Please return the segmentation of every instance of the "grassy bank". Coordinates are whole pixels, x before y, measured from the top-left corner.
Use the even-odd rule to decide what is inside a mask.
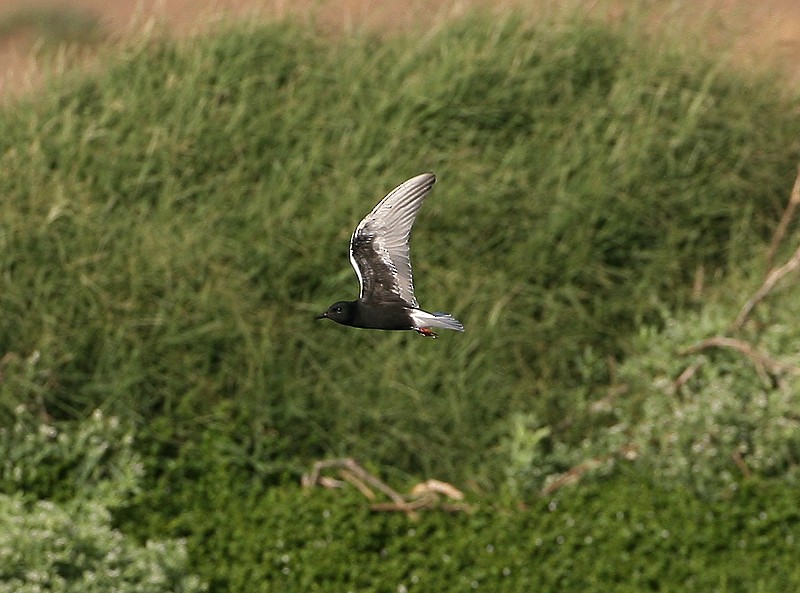
[[[122,525],[142,538],[187,536],[200,572],[223,590],[244,587],[246,581],[216,574],[212,558],[241,559],[230,542],[276,537],[234,516],[232,503],[188,497],[215,466],[227,468],[224,483],[258,484],[254,514],[307,502],[291,485],[315,458],[350,455],[402,482],[433,475],[484,493],[506,492],[530,500],[552,475],[635,442],[645,482],[669,479],[664,502],[717,500],[742,480],[730,455],[747,442],[760,451],[778,443],[778,457],[749,469],[776,491],[795,473],[800,453],[790,430],[797,397],[791,375],[767,386],[736,358],[712,357],[694,382],[666,405],[661,384],[681,371],[686,343],[721,330],[758,283],[761,257],[785,204],[800,152],[800,128],[792,103],[769,78],[749,79],[702,59],[585,22],[540,26],[475,18],[417,37],[322,41],[310,30],[287,25],[235,30],[181,45],[154,40],[116,55],[103,73],[60,81],[42,98],[8,107],[0,116],[0,193],[4,201],[0,237],[0,353],[3,357],[0,412],[10,425],[21,404],[48,423],[80,422],[98,408],[131,429],[144,470],[141,494],[127,488],[134,520],[114,501]],[[412,335],[351,330],[311,321],[327,305],[358,290],[345,254],[351,229],[382,195],[409,176],[431,169],[439,180],[416,225],[412,250],[418,297],[424,308],[454,312],[468,332],[427,341]],[[790,317],[796,299],[784,294],[784,303],[744,330],[774,354],[791,356],[797,339]],[[4,489],[69,500],[71,473],[60,469],[41,483],[7,480]],[[608,494],[597,484],[576,497],[607,496],[633,504],[612,462]],[[702,584],[742,591],[763,581],[723,582],[723,570],[692,569]],[[694,472],[694,450],[708,436],[721,453],[698,457],[709,472]],[[712,422],[702,423],[711,393],[723,402]],[[676,439],[655,429],[688,413],[696,422],[675,422]],[[770,401],[754,426],[747,401]],[[736,518],[725,533],[756,533]],[[488,516],[458,519],[466,532]],[[569,582],[603,582],[601,570]],[[209,513],[210,527],[193,520],[199,508]],[[447,517],[436,517],[434,530],[447,528]]]

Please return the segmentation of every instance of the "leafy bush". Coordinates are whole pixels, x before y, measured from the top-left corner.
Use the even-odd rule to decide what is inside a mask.
[[[594,471],[607,472],[617,460],[634,458],[665,483],[682,482],[706,494],[718,495],[750,475],[800,479],[800,385],[797,372],[778,371],[774,377],[759,369],[752,359],[733,349],[708,348],[690,356],[685,349],[713,336],[724,334],[737,309],[712,302],[697,310],[664,320],[663,329],[643,326],[633,346],[634,352],[619,368],[609,395],[584,411],[600,425],[576,446],[564,441],[556,429],[528,416],[516,415],[507,443],[509,480],[517,492],[541,489],[550,479],[586,461]],[[747,331],[756,349],[787,366],[799,368],[800,335],[794,328],[800,309],[800,296],[786,293],[769,311],[770,323]],[[678,377],[693,364],[697,367],[690,379],[676,387]]]
[[[41,500],[30,505],[21,495],[0,495],[0,593],[106,593],[113,590],[122,593],[193,593],[205,590],[197,577],[187,575],[188,560],[184,544],[178,541],[150,542],[143,546],[131,538],[112,528],[110,515],[106,507],[98,503],[73,501],[63,505]]]
[[[140,455],[134,449],[132,428],[124,426],[118,418],[105,416],[98,410],[81,422],[44,422],[24,406],[17,406],[10,414],[13,418],[13,425],[0,427],[0,490],[7,493],[24,492],[28,497],[62,500],[80,499],[94,501],[104,506],[113,507],[122,505],[138,490],[143,468]]]
[[[423,512],[415,522],[401,513],[372,513],[365,498],[353,488],[305,491],[295,484],[264,488],[245,473],[207,460],[205,472],[192,481],[175,481],[170,492],[160,488],[146,507],[150,531],[172,536],[185,534],[190,555],[201,560],[196,569],[214,591],[328,591],[399,592],[484,590],[513,592],[578,590],[587,592],[630,591],[712,590],[730,593],[800,587],[800,567],[794,562],[800,543],[800,512],[796,504],[796,487],[779,480],[747,480],[724,500],[709,501],[681,483],[666,483],[630,466],[606,480],[584,482],[577,488],[565,488],[546,498],[536,497],[526,505],[471,498],[472,513]],[[140,516],[130,516],[131,524],[140,524]]]
[[[0,426],[0,488],[6,493],[0,493],[0,593],[67,592],[189,592],[204,591],[198,578],[189,575],[185,544],[180,541],[148,541],[145,545],[113,527],[111,509],[122,510],[139,490],[143,467],[139,455],[134,451],[134,434],[114,417],[106,417],[98,411],[83,421],[65,422],[44,422],[22,405],[13,410],[13,426]]]
[[[707,349],[693,356],[681,356],[681,351],[704,338],[723,333],[726,327],[718,315],[701,312],[667,324],[663,332],[643,332],[641,355],[631,358],[620,369],[620,381],[627,383],[636,402],[623,420],[635,446],[664,480],[683,480],[703,491],[715,491],[737,484],[750,473],[766,476],[800,477],[800,416],[800,385],[797,374],[779,372],[773,377],[758,372],[754,362],[740,352],[724,348]],[[752,340],[757,349],[786,364],[799,363],[800,334],[792,330],[800,310],[800,299],[793,295],[782,300],[781,309],[775,309],[773,322]],[[680,373],[691,364],[701,365],[690,380],[677,390],[673,386]]]

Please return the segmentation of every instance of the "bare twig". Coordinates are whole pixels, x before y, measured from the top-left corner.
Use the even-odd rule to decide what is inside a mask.
[[[800,202],[800,166],[798,166],[798,173],[786,209],[785,209],[773,236],[768,252],[766,261],[768,270],[772,269],[774,260],[777,250],[785,235],[797,207]]]
[[[540,490],[540,496],[547,496],[563,487],[578,483],[585,474],[613,460],[618,459],[629,461],[634,461],[640,457],[640,452],[637,446],[633,443],[629,442],[621,445],[614,451],[610,454],[591,458],[574,466],[551,481]]]
[[[399,503],[392,502],[376,503],[370,505],[370,509],[376,511],[397,511],[404,512],[415,517],[416,515],[415,511],[424,509],[430,505],[430,501],[425,499],[420,499],[411,501]]]
[[[345,486],[345,482],[328,476],[320,476],[318,482],[320,486],[330,489],[336,489],[341,488]]]
[[[374,492],[362,481],[353,473],[345,469],[341,469],[340,474],[344,480],[348,482],[358,489],[360,493],[370,500],[374,500],[375,496]]]
[[[401,505],[405,502],[402,496],[378,478],[374,476],[361,467],[356,461],[350,458],[341,458],[343,459],[324,460],[315,462],[311,474],[303,476],[302,482],[303,486],[308,487],[319,484],[321,470],[335,468],[344,469],[349,471],[349,476],[354,476],[365,483],[382,492],[394,502]]]
[[[733,460],[742,473],[745,478],[749,478],[751,475],[751,471],[740,451],[734,450],[731,455]]]
[[[791,258],[782,266],[772,269],[772,262],[779,243],[783,238],[794,211],[800,200],[800,171],[794,184],[789,203],[774,235],[767,257],[769,271],[762,286],[745,304],[731,327],[734,331],[741,328],[756,305],[767,296],[784,277],[800,267],[800,245],[795,251]]]
[[[799,246],[790,259],[781,267],[771,270],[760,289],[747,302],[742,308],[732,326],[731,330],[737,330],[741,328],[756,305],[765,298],[784,277],[800,267],[800,248]]]
[[[789,260],[778,268],[773,268],[773,262],[778,248],[785,236],[789,225],[800,202],[800,166],[797,174],[789,201],[771,241],[767,256],[767,266],[769,270],[762,285],[743,306],[728,331],[735,332],[741,329],[756,306],[770,294],[781,280],[794,271],[800,269],[800,247],[799,245]],[[800,369],[791,365],[781,363],[758,351],[746,341],[722,336],[717,336],[702,341],[684,351],[684,355],[694,353],[710,347],[730,348],[738,351],[748,357],[753,363],[758,373],[767,384],[784,372],[798,373]],[[686,367],[673,383],[673,387],[677,390],[688,382],[696,373],[703,364],[704,360],[699,360]]]
[[[417,510],[423,510],[431,507],[431,501],[425,500],[411,501],[405,505],[396,505],[393,503],[376,503],[371,505],[370,509],[374,511],[387,512],[407,512]],[[469,505],[461,503],[441,503],[436,506],[437,509],[451,513],[463,512],[468,513],[474,510]]]
[[[686,367],[684,370],[673,383],[673,389],[676,390],[680,389],[684,385],[693,377],[703,364],[703,360],[699,360]]]
[[[454,500],[464,500],[464,494],[452,485],[445,482],[433,479],[430,479],[414,486],[411,491],[411,497],[419,497],[431,494],[442,494]]]
[[[375,494],[372,489],[378,490],[389,498],[392,502],[377,502],[372,504],[370,508],[376,511],[399,511],[407,513],[412,519],[417,517],[416,510],[437,508],[449,512],[459,512],[472,510],[467,504],[440,502],[440,494],[457,501],[463,500],[464,496],[462,492],[446,482],[431,479],[416,485],[408,497],[404,497],[378,478],[367,471],[351,458],[318,461],[314,464],[311,472],[302,477],[302,486],[307,487],[319,486],[340,488],[345,482],[353,485],[363,495],[371,501],[375,499]],[[338,480],[322,475],[323,470],[338,469],[343,481]]]
[[[597,467],[602,464],[605,458],[596,457],[577,465],[571,468],[566,472],[562,474],[544,487],[539,493],[543,496],[547,496],[559,489],[565,486],[577,483],[586,472]]]
[[[757,350],[748,342],[744,340],[722,336],[715,336],[704,340],[686,349],[682,354],[693,354],[709,348],[729,348],[739,352],[751,360],[758,373],[766,383],[771,383],[774,376],[784,373],[800,374],[800,368],[776,360]]]

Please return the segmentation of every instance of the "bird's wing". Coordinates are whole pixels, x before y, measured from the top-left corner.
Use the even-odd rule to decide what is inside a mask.
[[[388,301],[400,299],[413,307],[419,307],[414,294],[409,248],[409,239],[412,227],[421,204],[435,182],[435,176],[430,172],[410,179],[393,190],[359,223],[352,236],[350,244],[350,260],[360,282],[360,298],[369,301]]]

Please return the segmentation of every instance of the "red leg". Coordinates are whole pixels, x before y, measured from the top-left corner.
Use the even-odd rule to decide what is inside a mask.
[[[424,328],[415,328],[418,333],[426,337],[436,338],[437,334],[433,332],[430,328],[422,327]]]

